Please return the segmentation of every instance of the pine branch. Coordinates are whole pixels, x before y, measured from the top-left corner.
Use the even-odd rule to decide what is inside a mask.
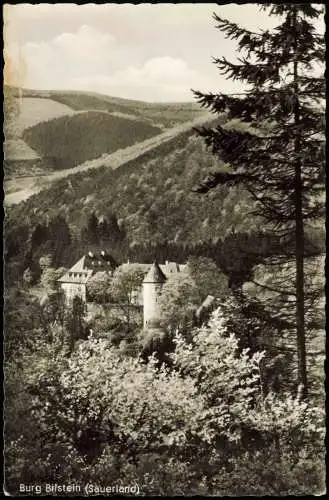
[[[251,280],[252,283],[255,284],[255,285],[273,292],[278,293],[282,295],[289,295],[296,296],[296,293],[292,291],[286,290],[277,289],[260,283],[255,280]]]
[[[222,75],[226,76],[230,79],[234,80],[244,81],[248,84],[251,84],[257,86],[262,86],[267,83],[280,83],[279,65],[256,64],[252,64],[245,59],[242,60],[242,64],[235,64],[228,61],[224,56],[220,58],[213,58],[213,62],[219,69]]]
[[[228,38],[235,39],[246,36],[252,38],[250,37],[255,37],[259,40],[268,34],[268,31],[264,33],[264,32],[257,33],[246,29],[241,28],[240,26],[226,19],[219,17],[214,11],[213,18],[217,24],[215,27],[226,34]]]
[[[204,94],[194,90],[195,97],[202,106],[214,113],[226,113],[229,120],[230,119],[238,118],[246,123],[254,121],[259,124],[259,120],[263,120],[269,116],[275,121],[288,121],[292,115],[297,97],[296,96],[293,87],[289,84],[279,91],[275,89],[254,92],[253,94],[244,94],[243,98],[235,97],[232,95],[215,94],[211,93]],[[324,123],[324,113],[302,103],[300,109],[304,129],[314,128],[318,131],[322,130]]]
[[[326,88],[324,78],[314,77],[310,74],[316,63],[324,64],[324,37],[317,34],[312,21],[320,15],[320,11],[308,4],[274,4],[261,6],[272,15],[283,16],[279,25],[270,32],[253,33],[215,15],[217,26],[227,37],[236,41],[239,54],[245,54],[234,64],[224,57],[214,58],[214,62],[223,76],[251,85],[251,91],[231,95],[194,92],[196,98],[201,105],[215,114],[225,114],[228,120],[235,120],[240,122],[214,128],[203,128],[197,131],[214,154],[230,166],[230,174],[213,174],[205,179],[196,192],[207,192],[220,184],[242,183],[255,201],[254,214],[268,222],[274,235],[286,235],[290,231],[294,238],[286,238],[276,250],[281,255],[270,258],[272,264],[290,263],[297,273],[294,281],[287,272],[286,281],[279,289],[267,288],[286,297],[292,294],[283,288],[289,284],[295,287],[295,303],[280,299],[277,305],[280,319],[289,319],[291,332],[297,326],[297,336],[298,380],[307,388],[305,329],[311,325],[309,307],[313,307],[314,301],[311,294],[304,290],[304,256],[319,251],[306,248],[304,238],[304,223],[325,214],[323,199],[325,172],[324,100]],[[294,322],[290,320],[293,313],[297,314]],[[278,300],[270,299],[271,307]]]
[[[202,181],[201,185],[197,187],[192,189],[192,192],[201,193],[201,194],[205,193],[219,185],[225,185],[227,184],[232,185],[236,185],[247,181],[248,180],[252,180],[252,177],[245,174],[233,174],[226,172],[216,172],[209,175]]]

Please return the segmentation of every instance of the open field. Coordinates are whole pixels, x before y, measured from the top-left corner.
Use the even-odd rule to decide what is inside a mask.
[[[23,160],[34,160],[40,158],[37,152],[26,143],[23,139],[19,138],[13,138],[5,140],[4,147],[4,152],[5,160],[10,160],[14,161]]]
[[[17,99],[16,98],[19,110],[19,114],[15,120],[15,131],[18,136],[20,136],[26,128],[32,127],[42,122],[52,120],[52,119],[67,115],[71,115],[75,113],[73,109],[66,105],[55,101],[55,100],[44,98],[31,98],[25,97],[21,99]]]
[[[44,100],[47,104],[38,103],[37,106],[40,106],[40,117],[44,116],[44,118],[38,121],[48,120],[66,114],[71,114],[75,111],[82,111],[91,110],[106,111],[110,113],[119,113],[136,117],[154,125],[164,128],[169,128],[180,123],[187,122],[199,116],[204,112],[196,102],[170,103],[156,103],[126,99],[100,94],[95,92],[81,91],[57,91],[59,90],[45,91],[22,89],[22,102],[27,101],[24,105],[23,114],[27,113],[31,110],[34,115],[33,103],[34,99],[40,101]],[[34,118],[28,117],[21,120],[23,125]],[[12,89],[13,94],[18,98],[18,90],[13,88]],[[36,122],[26,126],[31,126],[39,122]],[[57,108],[54,103],[58,104]],[[28,107],[32,105],[32,109]]]

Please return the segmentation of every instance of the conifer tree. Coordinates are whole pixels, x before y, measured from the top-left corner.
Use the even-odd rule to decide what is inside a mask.
[[[213,152],[230,165],[231,171],[227,173],[214,172],[208,176],[195,191],[204,193],[221,184],[243,183],[254,199],[257,213],[267,220],[272,231],[280,237],[285,258],[294,262],[295,272],[294,285],[298,367],[298,383],[303,386],[305,396],[308,388],[306,364],[305,329],[305,303],[306,299],[304,281],[305,235],[307,228],[314,220],[324,216],[324,179],[325,171],[324,130],[324,112],[325,84],[324,75],[319,75],[325,56],[324,36],[317,33],[313,22],[323,16],[323,5],[292,4],[263,4],[260,8],[277,17],[278,25],[272,30],[264,30],[254,33],[214,14],[218,29],[231,39],[237,42],[239,57],[237,63],[229,62],[225,57],[215,58],[214,62],[222,74],[235,81],[239,81],[247,87],[244,93],[231,95],[193,92],[200,104],[216,114],[226,113],[228,119],[240,122],[240,127],[227,127],[219,125],[215,128],[200,128],[199,132]]]

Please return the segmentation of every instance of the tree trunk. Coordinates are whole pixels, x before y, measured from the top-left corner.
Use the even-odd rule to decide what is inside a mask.
[[[295,170],[295,199],[296,221],[296,316],[297,338],[298,366],[298,381],[303,387],[303,395],[307,396],[307,382],[306,359],[305,334],[305,323],[304,300],[304,233],[302,211],[302,201],[301,197],[302,191],[301,168],[296,165]]]
[[[298,382],[302,387],[302,396],[306,397],[308,388],[307,383],[306,357],[305,334],[304,288],[304,228],[302,208],[302,193],[303,187],[301,171],[301,162],[299,157],[300,151],[300,132],[298,128],[300,120],[298,92],[299,94],[298,77],[298,67],[297,38],[295,34],[295,49],[294,72],[294,84],[295,100],[294,119],[297,132],[295,140],[295,153],[296,157],[295,164],[295,234],[296,256],[295,260],[296,264],[296,322],[297,344],[298,368]],[[294,27],[296,27],[297,21],[297,9],[295,9],[294,16]]]

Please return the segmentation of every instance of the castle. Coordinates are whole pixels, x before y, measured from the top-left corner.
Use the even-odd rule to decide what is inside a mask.
[[[156,262],[152,264],[138,264],[141,269],[146,273],[140,290],[136,290],[134,294],[134,305],[143,307],[143,318],[144,328],[150,328],[159,322],[160,317],[159,300],[163,286],[170,275],[182,272],[186,272],[188,266],[172,262],[166,261],[163,265]],[[106,271],[111,277],[117,266],[116,262],[109,253],[102,251],[98,254],[90,252],[84,256],[65,273],[58,281],[60,286],[63,291],[68,302],[72,301],[75,296],[80,297],[86,304],[87,300],[88,281],[95,273],[101,271]],[[127,268],[131,265],[129,261],[122,265]]]
[[[143,281],[143,308],[144,328],[151,327],[159,321],[160,317],[159,302],[159,298],[161,294],[163,284],[164,284],[167,278],[159,266],[155,261],[150,268]]]

